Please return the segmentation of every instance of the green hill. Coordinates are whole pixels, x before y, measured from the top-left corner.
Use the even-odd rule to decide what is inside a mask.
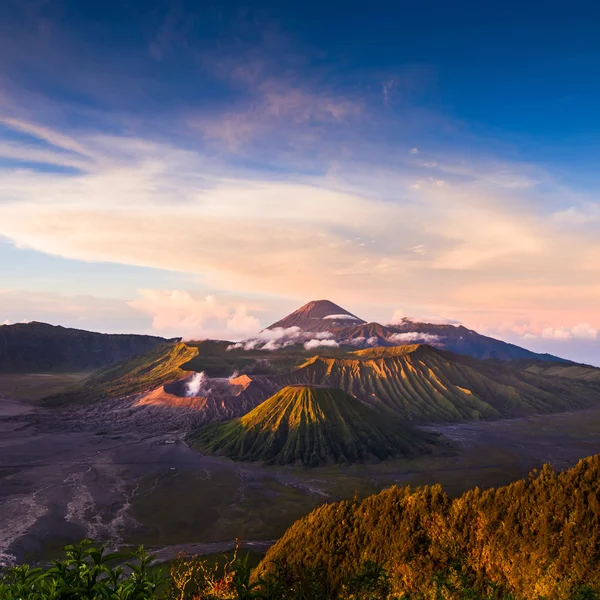
[[[49,405],[57,405],[75,402],[82,403],[92,402],[106,398],[113,398],[142,392],[150,390],[184,377],[186,372],[181,369],[181,365],[192,359],[198,353],[198,349],[190,347],[183,343],[164,344],[144,354],[94,374],[66,392],[46,397],[43,402]]]
[[[527,414],[557,412],[591,407],[600,405],[600,389],[583,381],[520,371],[500,363],[490,363],[447,352],[425,345],[411,345],[386,348],[382,347],[359,351],[346,358],[315,356],[290,372],[273,379],[280,385],[300,384],[338,387],[385,413],[395,413],[403,419],[421,423],[490,419],[522,416]]]
[[[8,325],[0,325],[0,373],[76,372],[97,370],[123,361],[169,342],[163,338],[151,336],[129,334],[125,335],[105,334],[51,325],[44,323],[33,322]]]
[[[298,580],[310,573],[319,578],[322,589],[328,589],[332,598],[337,597],[344,582],[364,571],[364,564],[377,564],[386,569],[393,598],[459,598],[531,600],[535,599],[562,600],[598,598],[590,592],[585,596],[580,586],[589,585],[598,588],[600,581],[600,562],[598,552],[600,541],[600,456],[583,459],[571,470],[558,474],[548,465],[538,474],[504,487],[483,491],[477,488],[451,500],[439,486],[419,488],[392,488],[360,501],[347,501],[321,506],[293,525],[267,553],[258,570],[262,572],[278,569],[291,581]]]
[[[196,442],[197,446],[212,453],[225,455],[235,460],[250,461],[264,461],[271,464],[302,464],[306,466],[315,466],[328,463],[345,463],[362,462],[372,458],[380,460],[397,455],[415,455],[430,450],[431,438],[394,420],[382,417],[356,399],[340,389],[300,385],[285,387],[246,415],[227,423],[210,425],[201,430]]]

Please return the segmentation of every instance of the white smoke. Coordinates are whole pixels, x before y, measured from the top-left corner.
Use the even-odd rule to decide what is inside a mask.
[[[439,342],[443,339],[442,336],[420,332],[407,332],[405,333],[397,333],[393,334],[387,338],[388,341],[401,344],[414,342],[429,343],[434,343]]]
[[[194,374],[186,383],[186,397],[193,397],[200,396],[209,379],[204,372],[200,372]]]
[[[304,343],[305,350],[310,350],[314,349],[318,347],[331,347],[335,348],[339,347],[339,343],[337,341],[329,339],[312,339]]]

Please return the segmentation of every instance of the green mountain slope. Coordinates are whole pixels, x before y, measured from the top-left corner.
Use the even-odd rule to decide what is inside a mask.
[[[35,322],[0,326],[0,372],[7,373],[64,372],[91,371],[113,365],[168,342],[165,338],[140,335],[118,335],[98,333]]]
[[[373,458],[381,460],[394,455],[413,455],[430,450],[431,437],[405,426],[393,419],[385,419],[342,390],[332,388],[305,386],[287,386],[246,415],[227,423],[210,425],[201,430],[197,439],[197,445],[208,452],[225,455],[235,460],[250,461],[265,461],[272,464],[302,464],[306,466],[315,466],[328,463],[345,463],[360,462]]]
[[[536,476],[496,489],[468,491],[459,498],[451,500],[439,486],[419,488],[392,488],[360,501],[346,501],[322,506],[294,524],[267,553],[258,570],[263,572],[279,567],[292,581],[308,572],[320,574],[322,587],[330,590],[331,597],[338,597],[341,583],[361,571],[368,560],[383,566],[389,575],[393,597],[430,598],[512,598],[516,600],[594,598],[596,595],[576,595],[575,590],[583,584],[599,585],[600,579],[599,542],[600,456],[594,456],[581,461],[572,469],[557,475],[548,465]],[[473,586],[476,593],[462,593]],[[497,592],[488,595],[494,585]]]
[[[550,364],[540,361],[513,361],[512,366],[528,373],[532,373],[547,376],[560,377],[579,380],[600,385],[600,368],[587,365],[570,363],[554,363]]]
[[[492,364],[442,351],[426,345],[414,345],[388,348],[373,348],[353,353],[351,358],[312,357],[295,370],[275,378],[280,385],[300,384],[338,387],[388,414],[392,412],[407,420],[423,423],[502,418],[585,408],[600,405],[600,389],[583,382],[519,371],[500,364]]]
[[[198,352],[198,348],[192,348],[183,343],[164,344],[144,354],[94,374],[67,392],[46,397],[43,402],[49,405],[57,405],[75,402],[84,403],[138,393],[150,390],[184,377],[187,373],[179,367],[194,357]]]

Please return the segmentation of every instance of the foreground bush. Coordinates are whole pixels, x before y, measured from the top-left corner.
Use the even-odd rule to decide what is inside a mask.
[[[562,600],[596,598],[594,590],[600,589],[600,456],[592,456],[581,461],[571,469],[558,474],[548,465],[528,478],[497,489],[471,490],[456,499],[449,498],[439,485],[414,489],[392,488],[360,501],[347,501],[321,506],[294,524],[268,552],[259,570],[262,575],[273,570],[273,564],[282,564],[291,575],[301,578],[308,570],[323,573],[324,583],[333,594],[343,593],[346,583],[369,561],[386,569],[392,594],[407,598],[513,598],[517,600]]]

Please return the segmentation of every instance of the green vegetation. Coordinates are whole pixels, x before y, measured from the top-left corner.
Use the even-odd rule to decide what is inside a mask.
[[[338,387],[368,403],[385,414],[395,413],[403,419],[423,423],[506,418],[538,413],[558,412],[597,406],[600,402],[600,389],[585,382],[518,371],[502,364],[489,363],[439,350],[427,345],[412,345],[386,348],[374,348],[353,353],[350,357],[342,358],[315,356],[290,373],[278,376],[274,381],[281,385],[300,384]]]
[[[120,335],[96,333],[35,322],[10,325],[0,325],[0,373],[35,373],[92,371],[118,363],[164,344],[168,341],[159,337],[139,335]]]
[[[115,565],[116,561],[121,561],[126,557],[117,553],[107,553],[104,548],[95,548],[90,540],[86,540],[78,546],[65,546],[65,559],[54,562],[50,569],[34,568],[24,565],[7,570],[0,578],[0,600],[145,600],[158,597],[159,590],[167,580],[159,573],[150,569],[151,557],[141,548],[131,556],[135,560],[126,564],[126,569]]]
[[[38,400],[51,394],[56,394],[67,390],[91,375],[91,373],[79,372],[77,373],[4,373],[0,374],[0,396],[25,400]]]
[[[382,460],[395,455],[413,455],[431,451],[432,436],[414,430],[394,419],[385,418],[340,389],[334,388],[297,385],[284,388],[246,415],[227,423],[210,425],[201,430],[196,441],[198,446],[212,453],[223,454],[235,460],[252,461],[264,461],[271,464],[301,464],[307,466],[315,466],[328,463],[345,463],[362,462],[371,458]]]
[[[572,379],[577,379],[593,383],[600,384],[600,368],[581,364],[565,363],[549,363],[541,361],[513,361],[512,365],[523,370],[525,372]]]
[[[183,377],[186,373],[179,367],[194,357],[198,352],[197,348],[192,348],[183,343],[164,344],[130,360],[97,373],[86,379],[66,392],[46,397],[43,401],[49,405],[56,405],[74,402],[91,402],[106,398],[113,398],[150,390]]]
[[[600,587],[600,565],[598,550],[600,543],[600,456],[593,456],[579,462],[574,468],[558,474],[548,465],[528,478],[504,487],[482,491],[476,488],[451,501],[439,485],[414,489],[392,488],[361,501],[348,501],[322,506],[292,526],[276,545],[270,549],[259,569],[261,574],[272,571],[278,565],[295,578],[312,571],[324,574],[324,585],[335,595],[342,592],[346,582],[362,569],[366,561],[379,566],[387,573],[391,593],[398,598],[511,598],[515,600],[597,598]]]

